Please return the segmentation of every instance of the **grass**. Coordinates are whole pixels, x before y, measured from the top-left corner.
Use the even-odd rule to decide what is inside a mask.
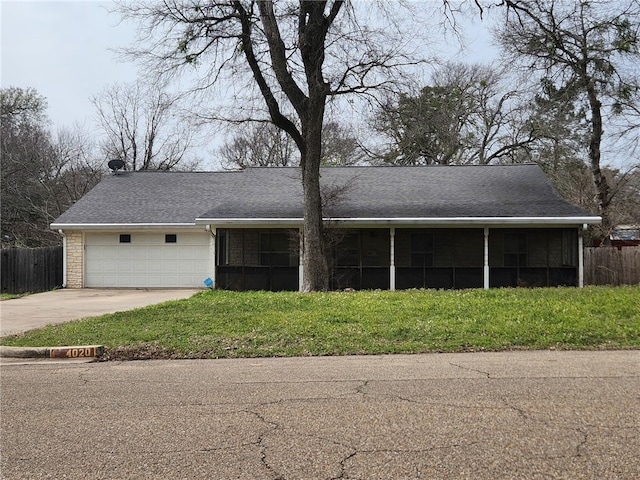
[[[29,295],[29,293],[16,294],[12,293],[0,293],[0,301],[4,300],[8,300],[16,298],[19,298],[26,295]]]
[[[35,346],[102,344],[106,346],[105,359],[170,358],[200,358],[367,354],[424,352],[446,352],[521,349],[587,349],[640,348],[640,287],[589,287],[583,289],[567,288],[436,291],[432,290],[337,292],[327,293],[202,291],[188,299],[47,327],[0,340],[2,345]]]

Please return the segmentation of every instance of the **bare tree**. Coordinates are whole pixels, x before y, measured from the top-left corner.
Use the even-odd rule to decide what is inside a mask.
[[[603,118],[607,110],[636,87],[624,75],[624,66],[629,62],[637,63],[640,58],[639,52],[640,4],[635,0],[626,0],[618,2],[591,0],[564,1],[548,0],[504,0],[508,13],[507,20],[498,35],[501,45],[512,61],[521,64],[530,72],[541,72],[545,83],[552,83],[558,91],[574,91],[584,108],[590,131],[588,144],[590,168],[597,193],[599,211],[603,218],[603,228],[605,235],[611,226],[610,207],[614,191],[603,172],[601,147],[604,135]]]
[[[168,94],[165,89],[156,85],[146,86],[140,81],[134,84],[113,85],[105,89],[91,100],[97,111],[97,119],[105,135],[105,139],[102,145],[103,154],[109,159],[117,158],[123,160],[127,168],[134,170],[147,170],[151,169],[166,170],[177,168],[192,169],[197,163],[188,154],[194,139],[194,127],[184,120],[177,119],[177,98]]]
[[[52,138],[51,152],[45,162],[41,184],[47,193],[47,213],[51,221],[59,216],[83,196],[101,180],[107,169],[103,158],[97,152],[97,148],[90,135],[79,126],[75,126],[58,130]]]
[[[304,234],[303,251],[304,291],[328,289],[328,273],[323,244],[323,227],[319,178],[319,170],[322,159],[322,132],[327,102],[330,98],[350,94],[366,95],[397,82],[402,76],[402,67],[415,63],[419,42],[411,42],[398,21],[413,6],[381,2],[375,5],[382,9],[382,15],[367,23],[371,15],[370,4],[360,11],[351,3],[344,0],[254,1],[211,1],[207,2],[167,0],[158,5],[141,2],[130,3],[120,10],[126,17],[141,20],[145,45],[150,45],[149,50],[136,52],[165,73],[201,68],[207,72],[199,88],[212,93],[211,85],[219,88],[213,94],[233,100],[231,109],[218,107],[207,117],[222,120],[268,120],[291,137],[299,151],[303,190]],[[256,101],[260,97],[262,109]]]
[[[238,168],[242,169],[256,166],[267,167],[277,167],[292,166],[296,164],[296,148],[294,143],[288,135],[271,123],[245,123],[240,125],[240,131],[236,131],[235,135],[219,149],[219,154],[222,160],[224,168],[234,169]]]
[[[0,194],[2,237],[2,243],[23,246],[40,246],[55,241],[55,235],[48,230],[46,222],[39,207],[45,199],[40,183],[44,157],[48,155],[51,145],[49,133],[47,129],[46,100],[33,89],[25,89],[14,87],[0,89],[0,113],[1,117],[0,147],[0,163],[1,185]]]
[[[244,123],[239,126],[239,131],[218,150],[225,168],[244,168],[256,166],[261,167],[274,167],[299,166],[300,159],[299,152],[291,137],[271,123]],[[330,121],[324,125],[322,139],[322,154],[321,165],[327,165],[340,166],[353,165],[363,161],[364,155],[356,138],[350,133],[350,129],[334,121]]]
[[[58,235],[49,229],[49,223],[63,212],[99,181],[104,170],[94,160],[92,144],[79,127],[58,132],[56,136],[50,133],[46,113],[46,100],[34,90],[11,87],[6,89],[0,89],[0,106],[2,114],[0,160],[1,184],[0,197],[3,244],[32,247],[54,245],[60,242]]]

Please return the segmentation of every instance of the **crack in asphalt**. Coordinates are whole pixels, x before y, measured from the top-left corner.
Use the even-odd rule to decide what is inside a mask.
[[[355,387],[355,393],[366,397],[368,395],[365,391],[365,390],[368,386],[370,382],[370,380],[363,380],[361,384]]]
[[[407,449],[372,448],[360,449],[351,444],[336,441],[330,438],[320,435],[308,434],[295,430],[296,434],[305,438],[311,438],[350,450],[337,461],[338,475],[329,478],[333,480],[346,480],[350,478],[349,471],[349,463],[360,455],[397,454],[401,455],[426,453],[430,452],[469,447],[480,444],[478,441],[468,442],[458,442],[425,448]],[[480,409],[499,410],[510,409],[523,419],[527,421],[551,427],[558,428],[558,422],[552,422],[536,416],[536,412],[530,412],[520,406],[510,403],[506,397],[501,399],[503,406],[489,406],[467,405],[437,402],[422,402],[415,399],[387,393],[371,393],[366,390],[371,385],[371,380],[365,380],[354,387],[352,394],[365,396],[387,397],[399,401],[416,404],[426,404],[465,409]],[[283,399],[273,402],[261,403],[246,411],[253,415],[270,428],[260,435],[256,443],[261,449],[261,461],[265,468],[272,475],[272,480],[284,480],[285,476],[275,470],[268,460],[269,454],[269,447],[265,445],[265,441],[270,435],[282,434],[292,427],[282,425],[269,419],[267,415],[260,413],[256,409],[276,404],[283,405],[293,403],[313,401],[315,399]],[[580,457],[585,455],[584,449],[589,440],[588,426],[575,427],[567,424],[567,431],[573,431],[578,435],[579,441],[575,446],[572,454],[553,456],[543,455],[546,459]],[[460,365],[451,364],[459,368],[480,373],[491,379],[490,373]],[[329,396],[322,398],[344,398],[344,394],[339,396]]]
[[[431,452],[473,447],[482,443],[480,441],[458,442],[418,448],[371,448],[359,449],[356,445],[298,429],[286,421],[278,422],[270,411],[261,412],[260,409],[275,406],[295,408],[296,404],[311,403],[327,400],[339,401],[345,399],[388,399],[409,404],[470,410],[511,410],[531,426],[542,425],[554,430],[563,430],[571,435],[569,443],[561,452],[543,451],[537,454],[525,451],[525,455],[534,458],[555,459],[585,457],[589,455],[589,442],[595,433],[593,429],[604,427],[600,425],[590,425],[563,417],[556,418],[548,416],[546,410],[528,409],[511,401],[505,395],[493,397],[493,401],[499,400],[499,404],[460,404],[407,397],[392,393],[393,382],[405,380],[389,380],[390,386],[378,392],[377,385],[388,381],[365,380],[348,380],[352,385],[339,392],[303,398],[283,398],[267,402],[244,402],[237,404],[238,408],[226,413],[244,413],[257,419],[259,423],[251,425],[256,430],[252,439],[230,447],[203,447],[193,450],[171,450],[171,452],[188,451],[209,455],[224,451],[256,447],[251,456],[263,466],[265,474],[272,480],[285,480],[287,474],[279,470],[277,462],[281,460],[278,451],[271,450],[276,445],[268,445],[281,436],[293,431],[304,443],[306,438],[341,447],[333,453],[334,460],[327,463],[328,478],[332,480],[346,480],[352,478],[349,472],[358,465],[358,456],[390,454],[402,455],[423,454]],[[216,407],[229,406],[228,402],[206,399],[193,400],[180,406]],[[454,367],[479,374],[493,380],[490,372],[453,363],[449,364]],[[90,368],[78,370],[78,378],[84,386],[96,380],[88,375]],[[605,426],[611,429],[632,429],[636,426]],[[296,384],[308,382],[280,382],[284,384]],[[75,453],[90,453],[83,449]],[[102,453],[115,453],[104,449]],[[28,457],[17,460],[29,461]],[[159,453],[145,450],[145,453]],[[418,476],[420,470],[414,470]],[[505,441],[512,442],[512,438]]]
[[[245,412],[256,417],[258,419],[269,428],[260,434],[259,434],[255,445],[259,447],[260,451],[260,461],[266,470],[268,472],[274,475],[273,480],[285,480],[283,476],[274,471],[274,467],[267,462],[268,448],[264,443],[267,437],[280,429],[280,424],[266,419],[264,415],[256,411],[250,409],[246,409]],[[265,406],[269,404],[273,404],[275,402],[270,402],[266,404],[260,404],[255,407]]]
[[[301,432],[290,426],[284,426],[279,423],[269,419],[267,414],[256,411],[260,408],[276,405],[283,405],[295,403],[305,403],[316,400],[335,399],[344,398],[344,394],[336,396],[319,397],[312,399],[282,399],[270,402],[259,403],[243,411],[254,416],[270,428],[259,435],[255,444],[259,447],[261,452],[260,461],[268,473],[272,475],[271,480],[286,480],[285,476],[269,463],[269,448],[265,443],[270,436],[286,433],[288,429],[293,430],[300,437],[318,440],[327,443],[349,450],[347,454],[337,460],[337,467],[340,473],[329,480],[347,480],[352,478],[348,473],[349,467],[348,463],[359,455],[373,455],[385,453],[390,454],[416,454],[467,447],[476,445],[480,442],[458,442],[450,444],[416,449],[409,448],[403,449],[376,448],[360,449],[351,444],[334,440],[325,436]],[[373,395],[365,390],[370,384],[371,380],[365,380],[354,387],[353,392],[349,396],[354,394],[366,397]],[[398,395],[376,393],[372,396],[381,397],[389,397],[400,401],[417,404],[426,404],[415,400],[404,398]],[[458,408],[479,408],[463,405],[446,405],[439,402],[427,402],[434,405],[443,405]],[[494,409],[496,407],[486,407]]]
[[[576,453],[575,456],[578,457],[584,456],[582,452],[589,440],[589,435],[588,431],[587,431],[582,428],[576,428],[575,431],[576,432],[582,437],[582,439],[575,448]]]
[[[492,378],[490,372],[483,371],[478,369],[476,369],[453,363],[448,363],[452,366],[459,368],[463,370],[479,373],[485,376],[486,376],[487,380]]]

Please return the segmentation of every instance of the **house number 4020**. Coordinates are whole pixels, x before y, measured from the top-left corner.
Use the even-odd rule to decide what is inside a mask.
[[[95,347],[88,347],[84,348],[76,348],[68,349],[65,354],[65,357],[70,358],[76,358],[91,357],[96,356]]]

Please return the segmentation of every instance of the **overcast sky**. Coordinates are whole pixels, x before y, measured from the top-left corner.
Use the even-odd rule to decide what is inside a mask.
[[[115,53],[109,49],[129,45],[133,39],[134,31],[132,25],[120,24],[118,15],[108,13],[109,2],[81,1],[1,1],[1,86],[32,87],[48,99],[48,113],[55,127],[70,126],[76,122],[90,124],[93,111],[88,98],[100,92],[105,85],[117,82],[130,82],[136,79],[136,65],[117,61]]]
[[[113,49],[131,45],[135,36],[135,26],[130,23],[121,23],[118,15],[108,13],[110,1],[10,1],[0,0],[1,32],[1,87],[15,86],[23,88],[32,87],[48,99],[48,114],[54,128],[69,127],[77,122],[90,130],[93,126],[93,108],[88,98],[101,92],[105,86],[118,82],[133,82],[138,74],[136,64],[119,61]],[[489,37],[481,23],[477,22],[466,28],[466,35],[470,48],[464,55],[469,62],[490,59]]]

